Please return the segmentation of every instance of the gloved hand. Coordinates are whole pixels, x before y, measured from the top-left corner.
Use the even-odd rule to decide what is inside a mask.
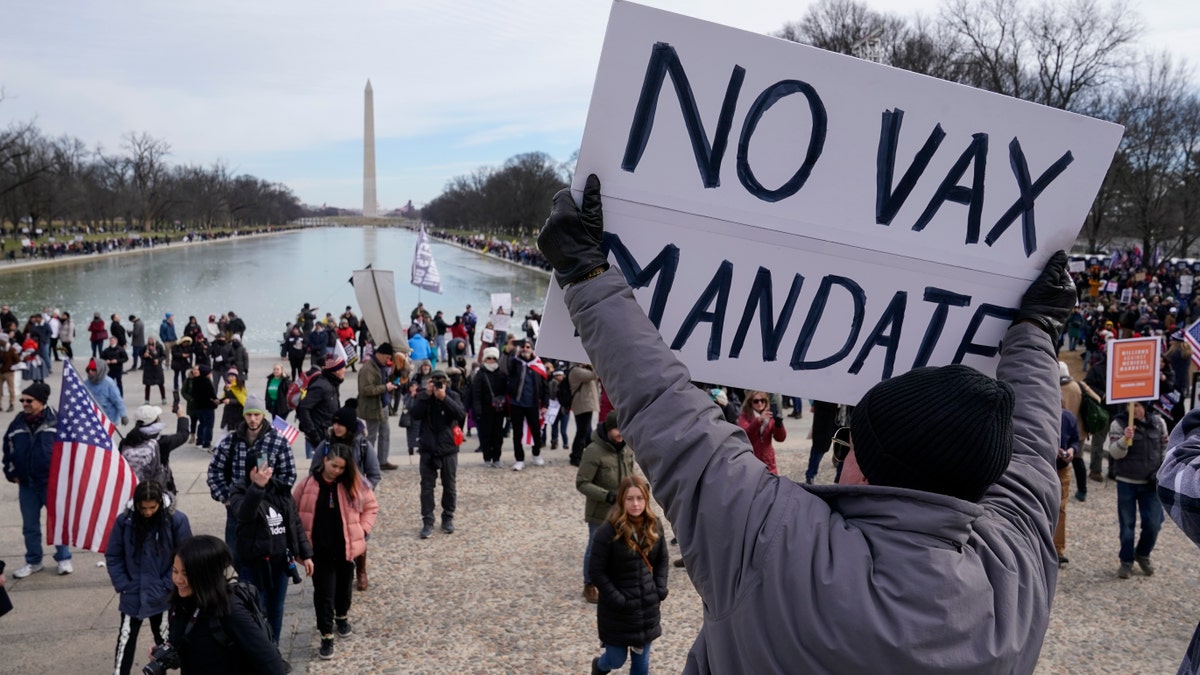
[[[127,416],[122,416],[120,420],[120,424],[123,425],[128,425],[129,421]]]
[[[552,211],[538,238],[538,247],[554,268],[561,288],[586,278],[598,268],[602,271],[608,267],[606,257],[602,251],[603,218],[600,191],[600,182],[596,174],[590,174],[586,180],[581,210],[576,205],[569,188],[562,189],[554,196]]]
[[[1029,321],[1035,323],[1048,333],[1056,345],[1061,335],[1066,321],[1077,303],[1077,290],[1067,268],[1068,257],[1061,249],[1051,257],[1038,278],[1033,281],[1023,296],[1020,308],[1014,322]]]

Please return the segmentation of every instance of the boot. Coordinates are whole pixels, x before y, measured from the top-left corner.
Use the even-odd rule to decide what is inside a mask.
[[[180,389],[174,389],[172,393],[173,402],[172,407],[172,414],[178,415],[179,411],[180,401]]]
[[[611,671],[601,669],[599,666],[599,657],[593,659],[592,663],[592,667],[591,671],[592,675],[605,675]]]
[[[357,591],[368,591],[368,579],[366,567],[366,552],[354,559],[357,582]]]

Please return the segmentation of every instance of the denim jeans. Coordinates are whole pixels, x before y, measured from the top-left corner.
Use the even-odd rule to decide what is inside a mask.
[[[587,523],[588,533],[587,545],[585,549],[585,553],[583,559],[583,576],[585,585],[591,583],[589,571],[590,555],[592,547],[592,543],[595,533],[599,529],[599,524]]]
[[[1163,520],[1162,506],[1157,494],[1156,483],[1136,484],[1117,481],[1118,495],[1118,517],[1120,533],[1120,547],[1119,558],[1122,563],[1133,564],[1135,557],[1149,557],[1155,545]],[[1139,513],[1141,518],[1141,529],[1135,549],[1134,540],[1135,518]]]
[[[215,420],[215,410],[196,410],[193,417],[197,420],[196,437],[196,444],[201,447],[207,448],[211,446]]]
[[[41,510],[46,506],[47,492],[47,486],[29,486],[21,483],[18,494],[20,511],[22,518],[22,532],[24,536],[26,550],[25,563],[33,565],[41,564],[43,559],[42,530],[40,522]],[[52,559],[59,561],[70,560],[72,556],[68,547],[63,545],[57,545]]]
[[[649,663],[651,644],[647,643],[642,649],[642,654],[634,653],[631,648],[620,646],[604,645],[605,652],[599,657],[598,665],[601,670],[612,671],[621,668],[624,664],[627,655],[631,656],[629,675],[647,675],[649,671]]]
[[[286,564],[274,565],[263,563],[239,568],[239,575],[258,589],[260,604],[271,628],[273,640],[277,646],[279,643],[286,597],[290,581]]]
[[[561,434],[563,447],[566,448],[570,441],[567,430],[569,419],[569,410],[561,410],[551,427],[551,437],[553,442],[557,443]],[[543,431],[543,439],[545,434]]]

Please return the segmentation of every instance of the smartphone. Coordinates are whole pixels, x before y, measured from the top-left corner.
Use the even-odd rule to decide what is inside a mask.
[[[257,469],[259,473],[263,473],[268,467],[268,459],[265,453],[258,455],[257,464]]]

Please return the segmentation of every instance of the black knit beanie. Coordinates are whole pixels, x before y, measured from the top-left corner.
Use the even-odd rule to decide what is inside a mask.
[[[976,502],[1007,468],[1012,456],[1012,420],[1014,397],[1012,387],[966,366],[952,365],[916,369],[878,384],[869,390],[854,409],[851,424],[853,448],[859,467],[870,484],[913,489],[942,494]]]

